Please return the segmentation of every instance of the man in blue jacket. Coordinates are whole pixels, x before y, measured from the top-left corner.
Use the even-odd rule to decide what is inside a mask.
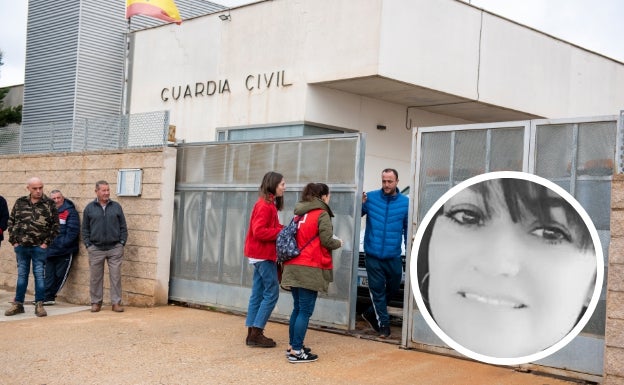
[[[382,338],[388,338],[390,334],[389,316],[387,309],[388,301],[399,291],[403,273],[401,256],[402,252],[402,245],[406,244],[409,206],[409,199],[401,193],[398,187],[398,172],[394,169],[387,168],[382,171],[382,188],[363,194],[362,207],[362,216],[366,216],[366,225],[364,241],[365,262],[372,305],[361,315]]]
[[[52,190],[50,196],[57,208],[59,220],[59,233],[52,243],[47,249],[47,254],[45,266],[45,290],[44,305],[54,305],[57,294],[64,285],[70,269],[73,257],[78,251],[79,244],[80,222],[78,213],[72,201],[65,198],[60,190]]]
[[[4,232],[6,231],[8,224],[9,215],[8,206],[6,201],[4,197],[0,196],[0,244],[4,238]]]

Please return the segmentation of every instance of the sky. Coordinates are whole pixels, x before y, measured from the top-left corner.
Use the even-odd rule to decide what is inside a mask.
[[[556,37],[624,63],[624,0],[461,0],[471,4]],[[4,65],[0,67],[0,87],[22,84],[24,80],[25,50],[27,11],[28,0],[0,0],[0,49],[3,53]],[[231,7],[253,2],[244,0],[212,0],[214,2]]]

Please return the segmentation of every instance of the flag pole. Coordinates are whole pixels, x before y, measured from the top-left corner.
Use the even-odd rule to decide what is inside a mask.
[[[127,22],[127,29],[125,35],[124,65],[124,69],[122,95],[122,115],[126,115],[128,112],[128,84],[129,64],[130,42],[131,18],[132,17],[128,17]]]

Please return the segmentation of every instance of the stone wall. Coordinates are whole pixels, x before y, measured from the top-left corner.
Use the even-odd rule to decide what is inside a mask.
[[[28,194],[26,188],[27,180],[34,175],[40,177],[44,184],[44,192],[47,196],[52,189],[60,189],[65,197],[73,201],[82,219],[82,210],[95,196],[95,181],[102,179],[108,181],[111,187],[111,199],[118,201],[123,207],[128,226],[129,234],[122,267],[122,300],[124,304],[136,306],[150,306],[166,304],[168,300],[168,290],[171,242],[171,230],[173,226],[173,206],[175,186],[176,148],[165,148],[75,153],[64,153],[37,155],[0,156],[0,193],[7,201],[10,211],[17,197]],[[89,268],[87,252],[81,240],[79,253],[74,259],[68,280],[59,294],[58,299],[77,304],[89,304]],[[141,195],[137,197],[116,197],[118,169],[139,168],[143,170]],[[0,286],[14,290],[16,282],[16,266],[14,252],[6,240],[0,248]],[[110,303],[108,272],[106,267],[104,283],[104,304]],[[33,298],[34,282],[31,274],[26,300]]]
[[[611,242],[609,246],[609,255],[607,283],[607,310],[605,340],[604,385],[624,384],[624,174],[614,176],[612,185]]]

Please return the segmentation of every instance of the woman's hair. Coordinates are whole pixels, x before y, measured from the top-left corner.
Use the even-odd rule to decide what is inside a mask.
[[[517,223],[532,216],[542,223],[549,223],[553,221],[551,208],[561,206],[564,210],[573,240],[574,245],[578,248],[584,250],[595,250],[589,229],[574,207],[562,197],[555,197],[550,189],[537,183],[522,179],[508,178],[494,179],[471,185],[469,189],[478,192],[483,198],[486,219],[491,218],[495,211],[492,202],[500,199],[495,194],[502,194],[502,198],[513,222]],[[428,225],[424,232],[419,246],[417,259],[418,281],[422,297],[429,311],[428,294],[429,262],[429,243],[438,217],[444,213],[444,205],[436,213]]]
[[[316,198],[320,199],[323,196],[329,194],[329,188],[326,184],[322,183],[308,183],[304,188],[302,195],[302,201],[312,201]]]
[[[562,208],[565,213],[567,222],[576,247],[584,250],[593,249],[593,244],[589,230],[580,215],[570,203],[541,184],[522,179],[508,178],[503,178],[498,180],[488,180],[474,185],[468,188],[481,194],[484,202],[486,219],[492,218],[493,210],[491,202],[496,199],[493,195],[497,190],[502,190],[503,198],[512,221],[516,223],[528,218],[534,218],[544,224],[554,222],[551,208]]]
[[[283,179],[283,175],[274,171],[270,171],[265,174],[260,185],[259,190],[260,195],[266,200],[270,200],[270,197],[273,196],[277,210],[282,210],[284,204],[284,200],[283,196],[276,196],[276,191],[277,187]]]
[[[429,287],[428,283],[429,275],[429,245],[434,226],[437,219],[443,212],[443,206],[435,214],[427,226],[422,236],[418,250],[417,262],[417,277],[422,299],[426,306],[428,312],[431,314],[428,292]]]

